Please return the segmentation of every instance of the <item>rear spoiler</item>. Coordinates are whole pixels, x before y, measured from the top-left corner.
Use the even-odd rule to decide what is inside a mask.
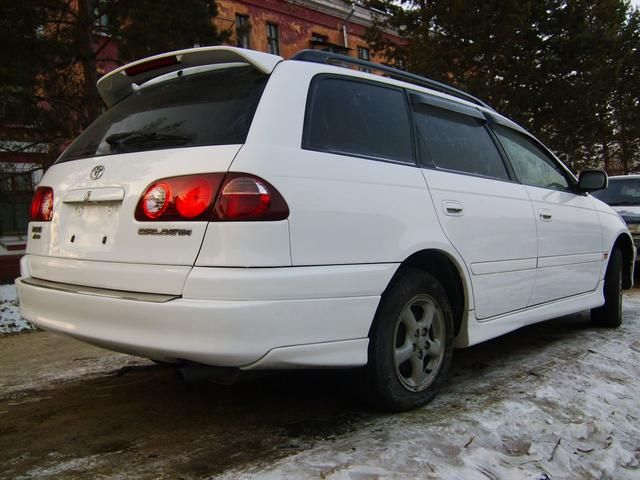
[[[112,71],[100,79],[97,83],[97,89],[105,103],[110,107],[136,90],[138,86],[151,79],[170,72],[190,67],[229,63],[245,63],[266,74],[270,74],[278,63],[282,61],[282,57],[255,51],[225,46],[214,46],[173,51],[150,57],[133,62]]]

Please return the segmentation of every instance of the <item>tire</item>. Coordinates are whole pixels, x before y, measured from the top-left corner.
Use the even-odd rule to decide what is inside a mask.
[[[615,249],[612,253],[605,276],[604,287],[604,292],[605,302],[603,306],[591,310],[591,320],[594,325],[601,327],[612,328],[616,328],[620,326],[622,322],[622,265],[623,259],[621,249]]]
[[[433,399],[446,379],[451,363],[453,348],[453,317],[448,297],[440,282],[432,275],[415,268],[404,268],[383,294],[370,331],[369,360],[365,372],[367,399],[377,407],[389,411],[405,411],[425,405]]]

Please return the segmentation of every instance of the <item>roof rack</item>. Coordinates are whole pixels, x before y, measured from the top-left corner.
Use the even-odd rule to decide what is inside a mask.
[[[468,93],[446,84],[431,79],[407,72],[388,66],[335,53],[309,49],[305,49],[298,52],[290,58],[293,60],[317,63],[322,63],[339,66],[344,65],[353,65],[379,71],[385,73],[387,76],[413,84],[429,88],[470,102],[494,111],[492,107],[476,97]]]

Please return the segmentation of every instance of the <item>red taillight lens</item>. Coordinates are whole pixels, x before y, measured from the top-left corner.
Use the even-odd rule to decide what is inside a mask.
[[[43,187],[38,187],[33,196],[30,208],[30,219],[33,221],[38,221],[41,202],[42,202]]]
[[[217,200],[214,212],[214,220],[223,221],[271,221],[287,219],[289,213],[288,206],[278,191],[266,181],[252,175],[239,173],[229,173],[226,177]]]
[[[54,200],[53,189],[50,187],[38,187],[33,197],[30,209],[30,219],[33,221],[42,221],[46,222],[51,221],[53,214],[53,206]]]
[[[289,215],[289,209],[284,199],[274,187],[263,179],[249,174],[239,173],[212,173],[168,178],[156,181],[147,188],[138,202],[135,214],[136,221],[271,221],[286,219]]]
[[[193,175],[169,178],[155,182],[146,189],[139,202],[136,211],[135,218],[140,221],[176,221],[199,220],[209,220],[214,199],[224,175],[220,173],[216,174]]]
[[[208,210],[214,198],[215,193],[210,182],[203,178],[196,178],[177,195],[175,201],[177,211],[179,215],[185,218],[190,219],[199,217],[202,213]],[[218,186],[219,182],[215,185]]]

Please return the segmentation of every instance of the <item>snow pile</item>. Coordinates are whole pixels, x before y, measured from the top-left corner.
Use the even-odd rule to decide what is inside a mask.
[[[531,344],[521,334],[503,338],[466,351],[456,351],[457,364],[448,384],[433,403],[424,408],[401,414],[374,417],[355,431],[270,464],[257,462],[251,467],[224,473],[223,479],[305,479],[322,478],[336,480],[361,478],[490,479],[560,480],[581,479],[640,479],[640,305],[640,297],[625,299],[625,318],[622,328],[615,330],[590,328],[585,321],[576,321],[574,325],[558,321],[532,327]]]
[[[20,316],[16,289],[14,284],[6,284],[4,285],[0,285],[0,334],[20,332],[26,330],[32,330],[36,328]]]

